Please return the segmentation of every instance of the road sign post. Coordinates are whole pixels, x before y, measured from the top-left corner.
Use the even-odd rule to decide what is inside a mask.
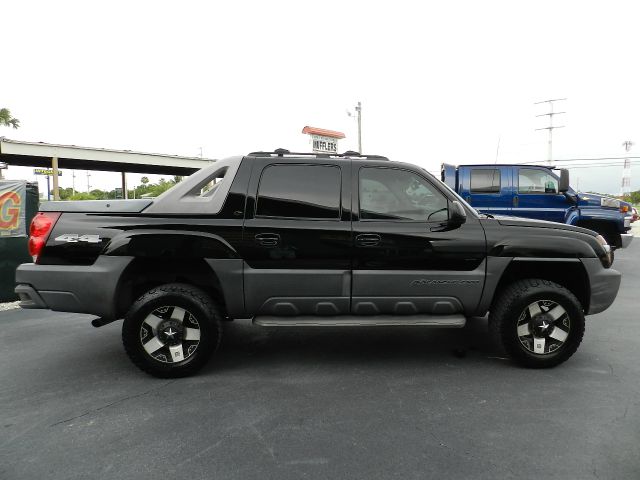
[[[50,177],[54,175],[54,170],[58,176],[62,175],[61,171],[57,169],[57,157],[54,164],[54,168],[50,169],[41,168],[37,168],[33,170],[34,175],[42,175],[46,176],[47,184],[47,201],[51,200],[51,194]],[[58,187],[57,177],[54,180],[54,199],[59,200],[57,185]]]

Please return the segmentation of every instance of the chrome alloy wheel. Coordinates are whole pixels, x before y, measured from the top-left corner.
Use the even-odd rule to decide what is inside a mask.
[[[558,350],[565,342],[569,335],[571,324],[569,316],[563,307],[559,304],[550,300],[539,300],[530,304],[521,314],[518,320],[517,327],[517,333],[520,343],[530,352],[536,354],[543,355],[552,353]]]
[[[143,322],[140,329],[140,341],[146,353],[156,361],[164,363],[176,363],[187,359],[194,354],[200,342],[200,327],[198,321],[189,311],[177,306],[163,306],[152,311]]]

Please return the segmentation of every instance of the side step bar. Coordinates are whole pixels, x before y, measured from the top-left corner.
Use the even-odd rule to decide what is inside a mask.
[[[292,327],[296,326],[321,327],[336,327],[341,326],[356,327],[379,326],[417,326],[451,328],[463,328],[466,323],[466,316],[459,314],[454,315],[405,315],[401,316],[389,315],[361,316],[346,315],[325,317],[319,316],[294,316],[290,317],[258,316],[252,320],[255,325],[270,327]]]

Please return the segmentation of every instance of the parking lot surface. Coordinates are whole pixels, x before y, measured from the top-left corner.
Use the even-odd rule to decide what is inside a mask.
[[[616,252],[616,268],[625,274],[616,303],[602,314],[588,317],[583,345],[567,363],[550,370],[525,370],[498,356],[490,343],[484,319],[471,320],[463,330],[432,330],[416,328],[334,329],[265,329],[240,320],[227,326],[221,350],[198,376],[176,380],[157,380],[138,371],[125,356],[120,339],[121,321],[95,330],[86,316],[29,310],[0,311],[0,479],[154,479],[158,478],[219,479],[415,479],[422,478],[475,479],[537,478],[568,479],[640,479],[640,241],[638,237],[627,250]]]

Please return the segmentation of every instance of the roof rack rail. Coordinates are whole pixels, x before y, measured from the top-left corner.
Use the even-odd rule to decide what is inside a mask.
[[[347,151],[341,154],[335,153],[290,152],[288,149],[279,148],[271,152],[267,151],[258,151],[249,153],[248,156],[263,157],[271,157],[275,156],[279,157],[290,156],[298,157],[300,156],[304,157],[323,158],[346,158],[355,157],[389,161],[389,160],[386,156],[362,154],[354,151]]]

